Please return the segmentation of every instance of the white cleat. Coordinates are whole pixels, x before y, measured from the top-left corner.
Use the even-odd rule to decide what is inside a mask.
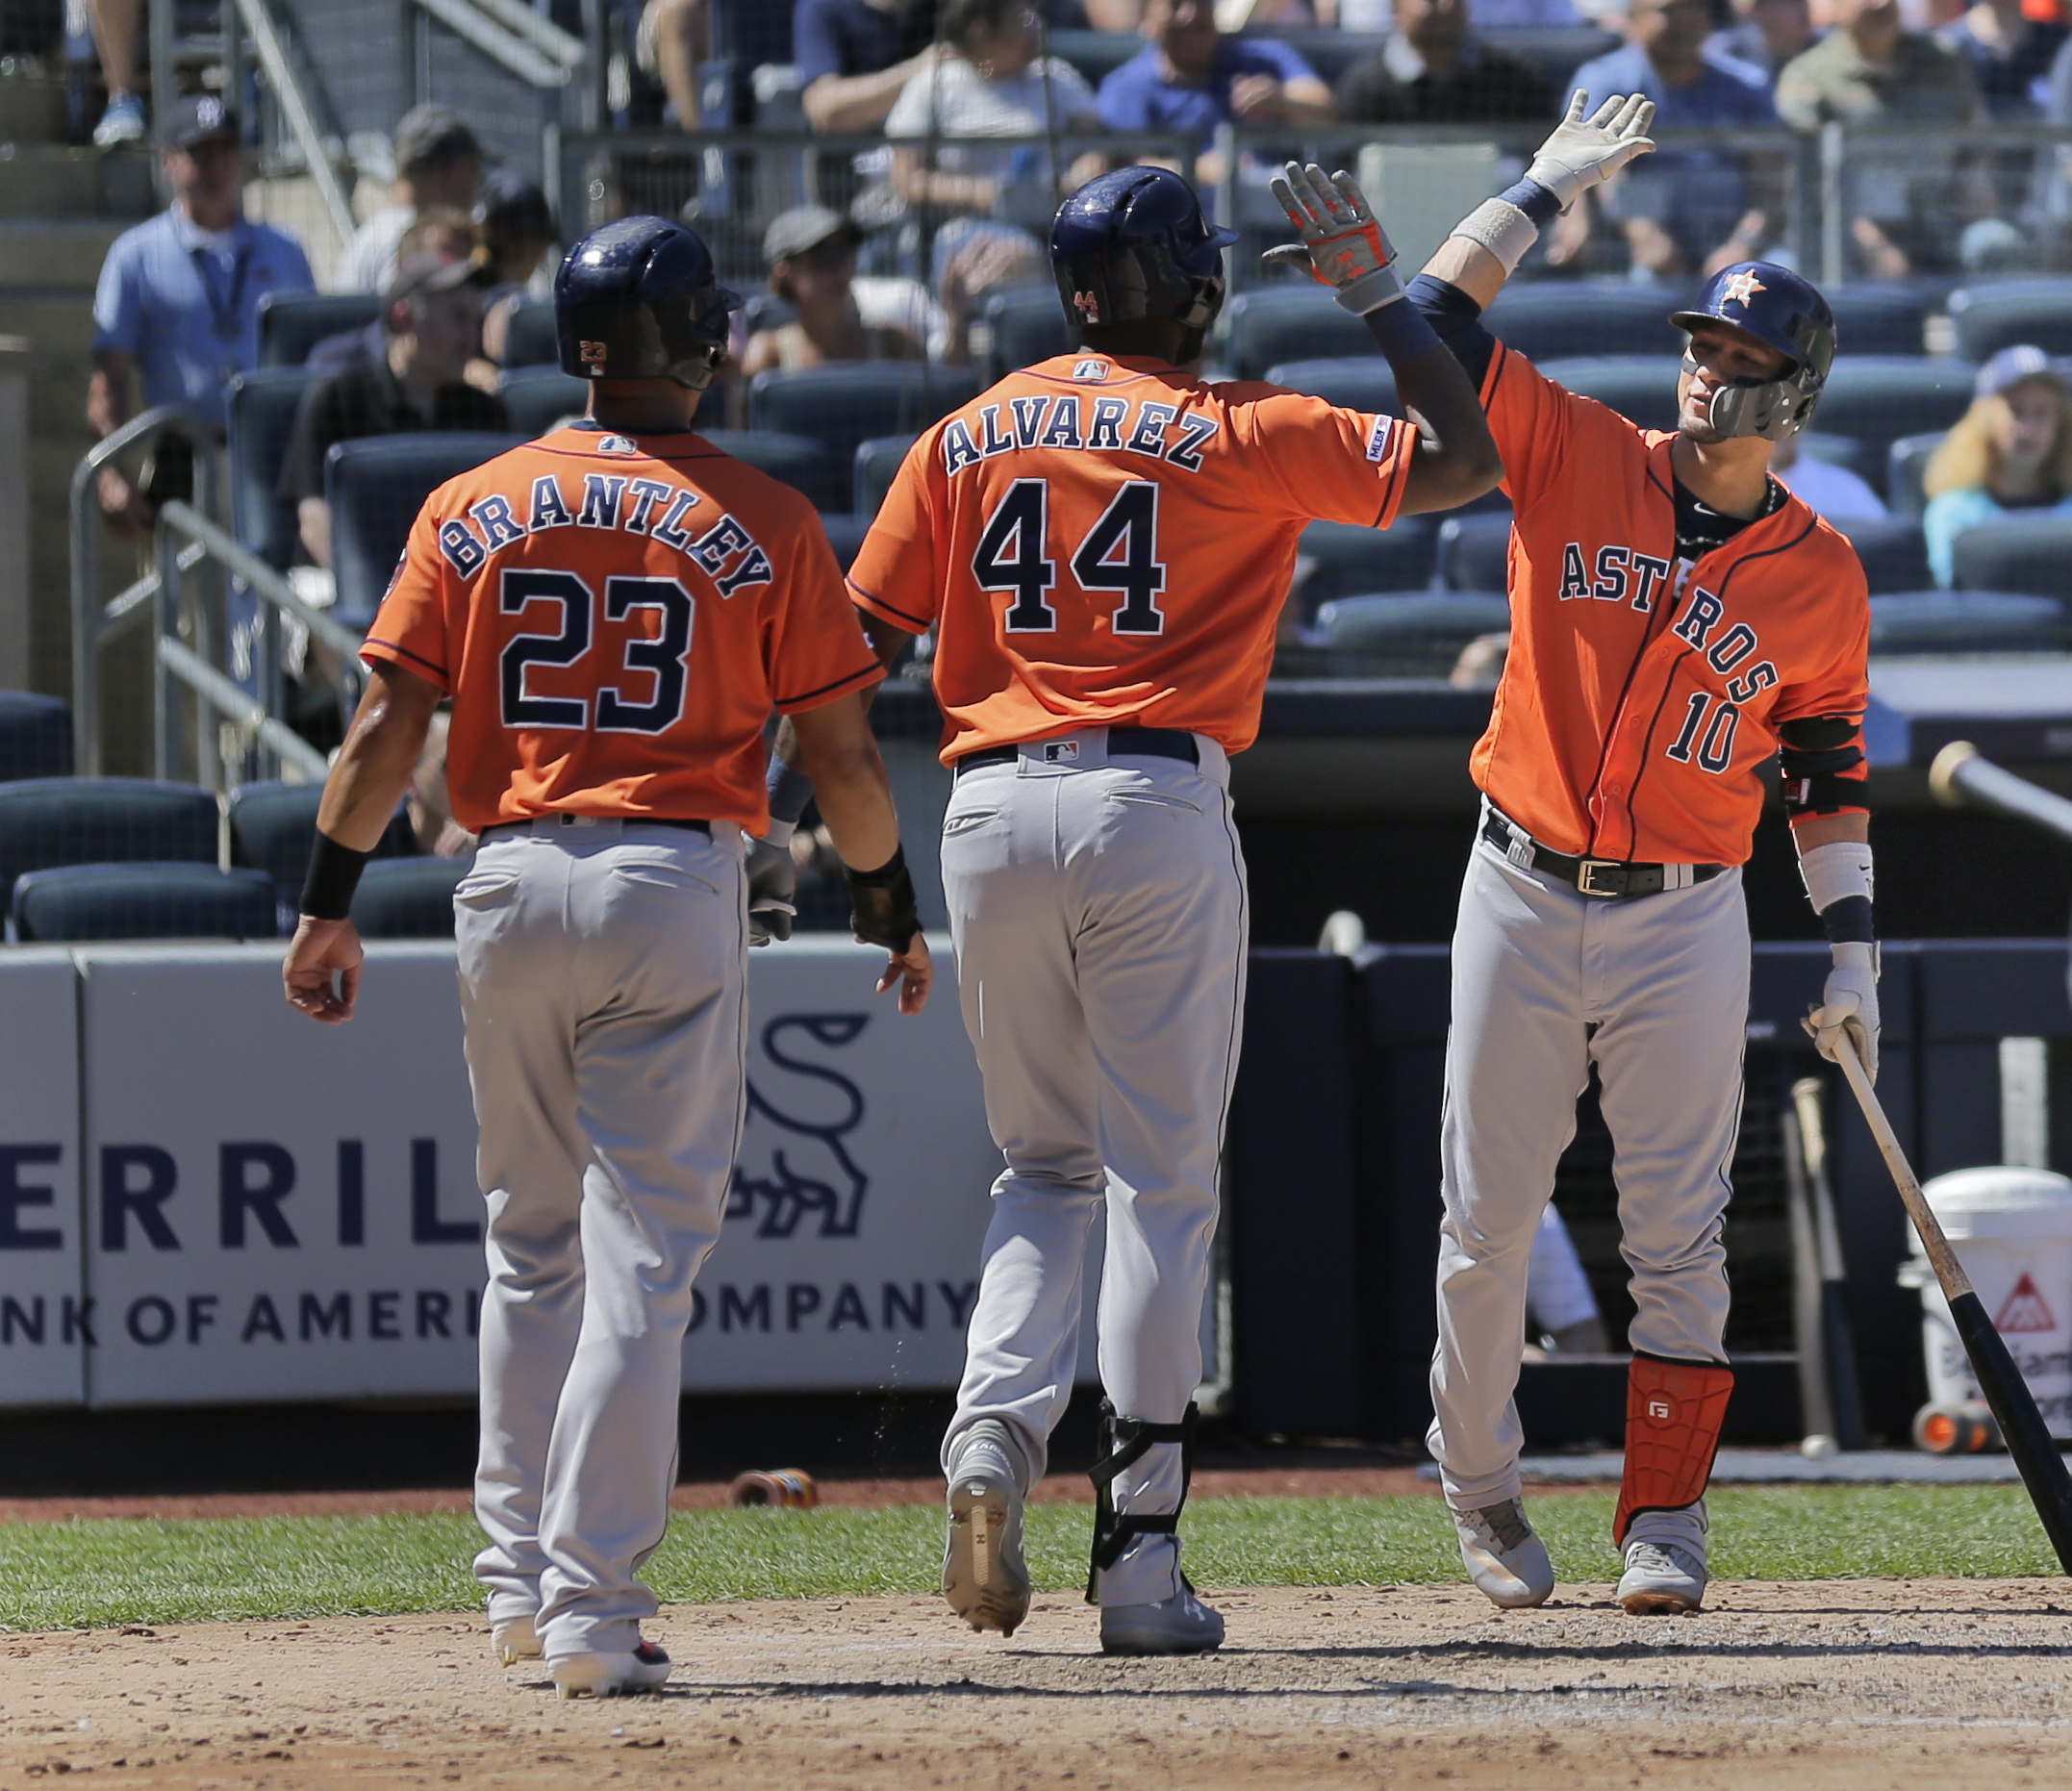
[[[955,1459],[948,1490],[948,1524],[942,1580],[944,1596],[951,1608],[976,1630],[994,1629],[1008,1637],[1025,1620],[1031,1596],[1031,1583],[1023,1549],[1023,1496],[1006,1451],[987,1424],[975,1426]]]
[[[1178,1594],[1159,1602],[1101,1606],[1100,1636],[1103,1653],[1116,1655],[1153,1656],[1190,1655],[1216,1650],[1226,1637],[1224,1618],[1187,1587]]]
[[[633,1652],[583,1653],[554,1658],[548,1664],[561,1700],[569,1700],[586,1696],[599,1698],[633,1695],[659,1690],[671,1674],[671,1663],[664,1650],[644,1639]]]
[[[500,1665],[507,1669],[522,1660],[541,1658],[543,1650],[531,1617],[518,1617],[493,1623],[492,1635],[493,1649]]]
[[[1550,1596],[1556,1581],[1548,1552],[1525,1515],[1522,1500],[1516,1498],[1494,1505],[1453,1513],[1462,1561],[1473,1583],[1501,1608],[1524,1608],[1539,1605]]]
[[[1617,1601],[1630,1615],[1680,1614],[1700,1609],[1707,1582],[1707,1520],[1703,1499],[1677,1511],[1649,1511],[1636,1518],[1629,1529],[1623,1551],[1624,1571],[1616,1592]]]

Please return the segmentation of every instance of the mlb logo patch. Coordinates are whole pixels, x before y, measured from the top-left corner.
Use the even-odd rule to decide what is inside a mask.
[[[1067,740],[1044,743],[1042,750],[1045,762],[1054,764],[1075,762],[1079,755],[1079,742]]]
[[[1074,381],[1096,383],[1103,382],[1109,377],[1110,367],[1106,361],[1088,359],[1075,363],[1072,375]]]
[[[1366,458],[1372,463],[1378,463],[1384,458],[1394,432],[1395,419],[1384,416],[1377,416],[1365,451]]]
[[[596,444],[597,451],[602,453],[629,455],[640,452],[634,441],[621,435],[611,434],[600,437]]]

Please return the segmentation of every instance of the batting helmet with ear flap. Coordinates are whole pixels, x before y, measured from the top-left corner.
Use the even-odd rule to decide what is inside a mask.
[[[1192,341],[1180,361],[1191,361],[1222,306],[1226,288],[1223,254],[1237,233],[1208,225],[1193,188],[1177,174],[1158,167],[1129,166],[1094,178],[1072,194],[1058,211],[1051,232],[1050,256],[1058,290],[1069,318],[1081,325],[1100,326],[1148,318],[1174,318],[1187,326]]]
[[[605,225],[583,239],[568,253],[554,283],[560,366],[565,372],[588,379],[632,380],[666,377],[693,390],[704,390],[726,354],[729,312],[742,303],[738,295],[718,284],[715,263],[705,244],[686,227],[657,216],[635,216]]]
[[[1781,265],[1758,261],[1736,263],[1710,278],[1694,308],[1672,314],[1670,322],[1687,332],[1709,320],[1727,323],[1787,357],[1791,365],[1783,374],[1772,380],[1742,379],[1719,389],[1710,401],[1710,422],[1720,436],[1782,440],[1805,428],[1812,416],[1837,348],[1836,327],[1830,305],[1810,283]]]

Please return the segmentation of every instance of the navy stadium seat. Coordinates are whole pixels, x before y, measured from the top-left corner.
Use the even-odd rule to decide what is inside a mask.
[[[503,366],[508,369],[536,366],[559,366],[559,352],[554,305],[550,297],[521,296],[513,308],[506,335]]]
[[[325,338],[366,326],[381,315],[380,299],[372,293],[267,293],[259,299],[257,313],[260,347],[259,364],[262,367],[300,366],[313,347]]]
[[[1604,355],[1553,360],[1539,366],[1542,372],[1577,394],[1599,400],[1645,429],[1673,430],[1676,426],[1680,360],[1666,356],[1649,355]]]
[[[1888,450],[1887,501],[1896,514],[1919,517],[1927,507],[1923,481],[1929,460],[1945,438],[1945,432],[1938,431],[1901,438],[1891,443]]]
[[[2038,595],[1958,590],[1874,595],[1871,599],[1870,647],[1877,653],[1984,651],[2042,651],[2061,648],[2065,641],[2064,607],[2053,598]]]
[[[1917,356],[1924,352],[1927,302],[1925,295],[1911,286],[1867,282],[1841,286],[1823,291],[1834,315],[1840,354]]]
[[[1330,404],[1371,413],[1401,414],[1393,369],[1377,352],[1365,356],[1346,356],[1274,364],[1263,376],[1271,383],[1325,398]]]
[[[865,440],[922,430],[976,394],[977,383],[968,372],[916,363],[864,362],[764,372],[752,380],[747,416],[750,429],[815,438],[823,444],[829,475],[846,485],[857,445]]]
[[[248,870],[220,870],[213,865],[141,862],[76,865],[24,873],[13,886],[10,915],[15,937],[22,942],[67,942],[182,938],[266,939],[278,936],[274,885],[265,873]]]
[[[839,565],[846,574],[855,559],[872,517],[849,513],[821,513],[821,521]]]
[[[1922,592],[1933,585],[1925,540],[1918,519],[1912,517],[1890,517],[1875,518],[1840,518],[1832,524],[1851,540],[1861,562],[1870,593],[1875,595]]]
[[[748,430],[711,429],[698,431],[710,444],[804,493],[818,509],[831,509],[849,500],[846,483],[830,468],[827,453],[821,442],[812,437]]]
[[[231,795],[229,806],[232,865],[265,871],[273,881],[287,919],[291,921],[305,879],[316,830],[316,817],[323,787],[320,783],[291,784],[266,781],[244,784]],[[398,810],[374,849],[378,858],[414,855],[417,848],[406,813]]]
[[[333,568],[337,585],[337,616],[343,626],[366,628],[387,589],[422,502],[438,486],[520,443],[521,437],[479,432],[428,432],[345,441],[331,447],[326,460],[326,495],[330,510]]]
[[[913,435],[901,435],[862,441],[856,449],[853,478],[853,505],[855,513],[868,517],[875,516],[892,482],[917,437]]]
[[[1871,454],[1884,455],[1894,440],[1928,431],[1946,429],[1969,407],[1977,368],[1966,362],[1913,356],[1843,355],[1835,363],[1816,411],[1815,424],[1824,433],[1853,437],[1867,443]]]
[[[1369,357],[1380,363],[1379,353],[1364,321],[1340,308],[1329,291],[1312,280],[1277,284],[1236,294],[1227,301],[1219,327],[1222,361],[1241,379],[1276,378],[1270,369],[1291,363],[1309,363],[1326,356]]]
[[[73,770],[73,737],[70,709],[63,698],[24,692],[0,692],[0,781],[67,777]]]
[[[1954,582],[1958,588],[1976,592],[2007,593],[2059,598],[2066,592],[2072,560],[2072,516],[2046,514],[2010,515],[1957,535],[1953,545]]]
[[[1478,28],[1476,35],[1479,41],[1528,63],[1554,91],[1557,111],[1563,106],[1573,74],[1582,63],[1620,47],[1620,38],[1601,26],[1581,23],[1572,25]]]
[[[1613,282],[1541,281],[1507,285],[1482,315],[1489,329],[1508,346],[1537,362],[1609,355],[1681,355],[1685,338],[1667,318],[1685,298],[1680,290]]]
[[[1316,631],[1325,646],[1335,651],[1390,651],[1452,657],[1472,639],[1509,627],[1509,608],[1504,597],[1483,593],[1427,592],[1414,593],[1359,595],[1335,599],[1324,605],[1318,615]]]
[[[1507,514],[1449,517],[1439,528],[1436,560],[1436,583],[1453,592],[1502,593],[1507,591],[1507,561],[1511,520]]]
[[[364,939],[451,938],[454,931],[453,890],[472,867],[473,858],[415,856],[375,860],[366,866],[351,904],[351,919]]]
[[[1072,351],[1078,343],[1078,332],[1066,316],[1055,285],[1048,283],[1004,288],[987,295],[978,313],[990,335],[990,345],[974,362],[981,382],[989,385],[1009,372]]]
[[[2006,346],[2029,343],[2055,355],[2072,354],[2072,278],[2016,279],[1952,291],[1947,306],[1956,330],[1958,354],[1971,361],[1980,363]]]
[[[1300,597],[1305,616],[1313,617],[1321,604],[1345,596],[1422,590],[1432,584],[1437,527],[1429,517],[1403,517],[1385,530],[1327,521],[1311,522],[1302,532],[1298,551],[1302,559],[1314,562],[1314,568],[1301,587]]]
[[[561,371],[556,365],[520,366],[505,373],[497,385],[511,429],[529,440],[544,434],[568,418],[583,416],[589,401],[588,382]]]
[[[229,479],[233,530],[239,541],[277,569],[284,570],[295,560],[299,538],[296,505],[277,492],[281,467],[304,393],[318,380],[307,368],[299,366],[264,367],[237,376],[230,385],[227,401]]]
[[[1109,73],[1143,51],[1145,40],[1134,32],[1107,32],[1080,28],[1049,31],[1047,38],[1048,53],[1069,63],[1086,81],[1090,88],[1097,88]]]
[[[1881,444],[1863,442],[1853,438],[1807,430],[1799,438],[1803,457],[1841,467],[1856,473],[1876,491],[1883,484],[1886,474],[1885,455]]]
[[[203,789],[144,779],[48,777],[0,785],[0,891],[10,890],[18,876],[31,871],[64,866],[149,861],[216,864],[218,855],[218,813],[215,795]]]

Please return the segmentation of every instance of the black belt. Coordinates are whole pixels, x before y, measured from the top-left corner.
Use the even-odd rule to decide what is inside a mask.
[[[1200,766],[1200,748],[1194,733],[1183,730],[1116,726],[1108,729],[1107,753],[1111,754],[1162,757]],[[1020,744],[980,749],[961,756],[953,764],[957,774],[983,765],[1014,762],[1023,754]]]
[[[1585,896],[1618,899],[1660,894],[1666,887],[1665,866],[1657,863],[1634,863],[1578,857],[1560,853],[1533,841],[1531,870],[1550,873]],[[1510,823],[1492,808],[1484,818],[1480,836],[1508,856],[1514,838]],[[1706,882],[1728,869],[1714,863],[1690,866],[1693,884]]]
[[[537,820],[558,821],[562,826],[573,830],[586,821],[615,820],[623,823],[670,828],[695,832],[710,837],[713,825],[709,820],[644,816],[591,817],[562,815],[538,817],[527,820],[494,823],[482,829],[479,838],[485,839],[497,835],[532,832]]]

